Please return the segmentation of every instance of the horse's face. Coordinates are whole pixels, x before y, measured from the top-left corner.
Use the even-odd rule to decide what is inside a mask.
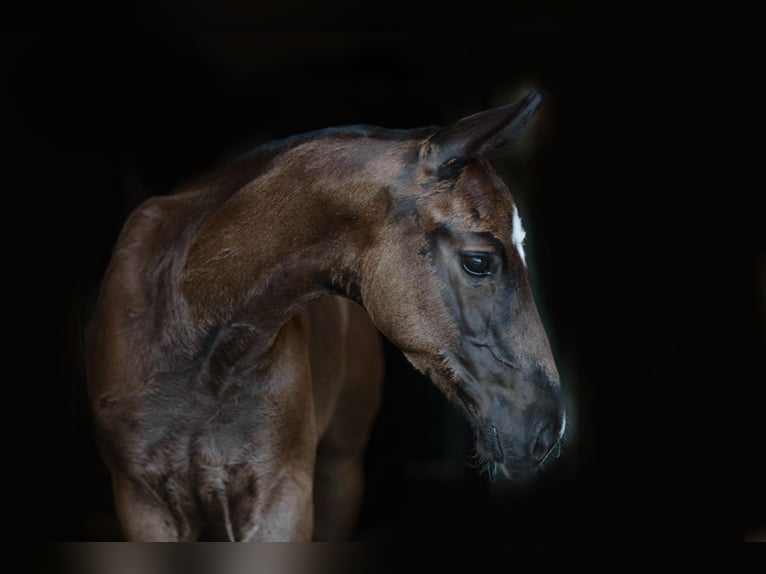
[[[454,138],[468,139],[477,132],[452,134],[461,122],[433,136],[419,148],[417,166],[409,166],[410,182],[403,181],[392,191],[389,214],[375,259],[369,264],[367,290],[375,296],[364,298],[371,316],[382,330],[421,372],[427,373],[463,411],[476,433],[478,454],[509,472],[534,468],[546,457],[563,433],[565,421],[563,400],[554,360],[530,290],[523,246],[524,232],[518,210],[508,188],[477,149],[451,145]],[[531,116],[529,101],[521,110]]]
[[[564,413],[559,378],[545,333],[536,308],[528,281],[523,244],[524,232],[518,210],[508,189],[484,160],[477,159],[464,166],[451,192],[437,195],[422,202],[423,220],[430,221],[428,239],[431,278],[422,286],[442,302],[442,312],[453,330],[452,341],[441,349],[439,377],[450,377],[456,386],[455,398],[464,409],[477,435],[477,450],[485,459],[502,464],[508,470],[537,466],[563,433]]]

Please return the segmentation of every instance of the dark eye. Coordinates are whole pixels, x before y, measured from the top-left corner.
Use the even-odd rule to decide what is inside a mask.
[[[462,264],[465,271],[472,275],[481,276],[489,274],[489,258],[487,255],[479,254],[464,254],[462,257]]]

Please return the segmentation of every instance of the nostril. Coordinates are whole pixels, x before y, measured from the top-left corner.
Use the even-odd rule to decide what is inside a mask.
[[[534,461],[539,464],[551,450],[555,444],[556,440],[556,434],[554,430],[554,425],[549,423],[550,424],[545,425],[539,433],[532,448],[531,454]]]

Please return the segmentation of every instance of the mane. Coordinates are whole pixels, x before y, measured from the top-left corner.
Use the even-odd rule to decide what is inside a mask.
[[[406,129],[388,128],[364,124],[354,124],[345,126],[323,128],[304,133],[288,136],[284,138],[262,144],[247,152],[238,159],[242,159],[280,152],[297,144],[316,139],[326,138],[373,139],[388,141],[399,141],[422,138],[431,134],[438,130],[440,126],[426,126],[418,128]]]
[[[269,169],[273,160],[285,151],[301,143],[323,138],[372,139],[387,141],[402,141],[410,139],[420,139],[432,134],[440,128],[436,126],[428,126],[411,129],[394,129],[362,124],[326,128],[290,136],[262,144],[224,164],[218,168],[194,178],[191,182],[197,187],[207,187],[218,201],[224,200],[241,187]],[[189,188],[188,184],[176,190],[176,194]]]

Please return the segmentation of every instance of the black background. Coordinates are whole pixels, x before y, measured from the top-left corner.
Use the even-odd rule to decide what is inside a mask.
[[[646,151],[636,143],[648,117],[631,92],[642,86],[618,79],[618,71],[601,60],[608,47],[589,40],[583,16],[563,4],[541,3],[539,9],[520,9],[505,31],[467,36],[440,33],[256,34],[196,34],[183,31],[141,32],[130,36],[42,34],[15,37],[8,45],[11,98],[12,188],[5,196],[6,227],[18,223],[24,233],[4,231],[11,254],[5,265],[10,282],[33,302],[22,310],[10,308],[14,331],[26,351],[18,410],[11,438],[21,514],[19,532],[44,525],[45,540],[108,540],[119,536],[111,507],[108,477],[95,451],[83,388],[81,336],[114,241],[128,213],[147,196],[167,193],[189,178],[265,141],[328,126],[363,123],[400,128],[449,123],[471,113],[511,101],[531,86],[545,93],[545,102],[517,150],[498,161],[520,204],[528,234],[527,253],[533,287],[570,402],[570,430],[561,454],[529,484],[492,483],[466,464],[471,440],[461,420],[430,383],[415,373],[395,349],[388,345],[385,399],[366,457],[367,487],[356,540],[419,539],[485,541],[587,541],[623,537],[651,511],[671,512],[666,501],[684,497],[684,482],[674,479],[678,444],[691,438],[658,428],[669,414],[662,403],[672,390],[690,393],[686,331],[695,321],[686,284],[688,264],[679,246],[682,200],[668,187],[659,198],[646,188]],[[762,525],[762,497],[745,506],[745,527]],[[762,306],[756,315],[756,354],[763,349]],[[761,296],[763,273],[750,279],[748,295]]]

